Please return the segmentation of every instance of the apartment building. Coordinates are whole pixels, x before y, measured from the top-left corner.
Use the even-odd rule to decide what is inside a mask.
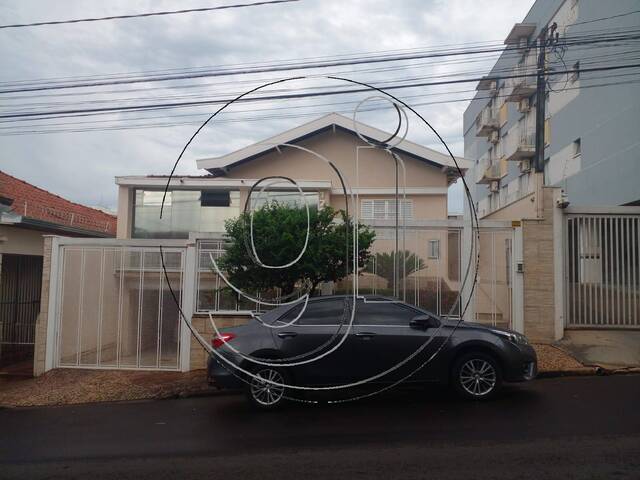
[[[507,47],[484,80],[478,83],[476,96],[464,113],[465,157],[474,161],[474,167],[467,175],[480,218],[515,220],[540,217],[543,185],[561,187],[566,201],[573,205],[640,205],[640,84],[638,80],[639,69],[624,66],[636,63],[638,40],[624,37],[640,26],[640,15],[631,13],[637,10],[638,2],[631,0],[605,2],[594,0],[537,0],[522,22],[514,25],[504,42]],[[544,131],[544,172],[534,173],[536,126],[536,74],[538,51],[536,42],[543,28],[554,25],[557,38],[546,48],[546,87]]]

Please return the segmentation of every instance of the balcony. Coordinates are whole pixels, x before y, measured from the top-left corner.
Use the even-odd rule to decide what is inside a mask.
[[[511,73],[515,78],[508,78],[506,82],[508,94],[506,98],[506,102],[518,102],[524,98],[528,98],[536,92],[537,79],[536,75],[537,69],[535,58],[535,54],[528,53],[524,56],[523,60],[513,69]]]
[[[502,162],[494,162],[489,156],[485,156],[480,159],[476,168],[476,184],[489,184],[493,181],[500,180],[506,173],[506,168],[502,168]]]
[[[499,124],[498,109],[491,107],[485,107],[480,113],[476,119],[475,126],[476,124],[476,136],[482,136],[486,137],[490,136],[491,132],[495,131],[499,129]]]
[[[518,161],[532,158],[535,154],[535,130],[526,128],[521,130],[517,128],[515,132],[509,132],[504,147],[504,155],[507,161]]]
[[[498,89],[497,80],[489,77],[483,77],[479,82],[476,87],[476,91],[485,91],[488,95],[493,96],[497,94]]]

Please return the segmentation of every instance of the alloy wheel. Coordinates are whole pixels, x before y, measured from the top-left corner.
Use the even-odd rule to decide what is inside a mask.
[[[459,378],[461,386],[466,392],[475,397],[482,397],[488,395],[495,388],[497,380],[496,370],[492,364],[485,360],[476,358],[468,360],[460,369]]]
[[[264,406],[272,406],[278,403],[282,398],[284,394],[284,387],[281,385],[285,383],[283,375],[276,369],[266,368],[255,372],[256,378],[252,378],[250,388],[251,395],[256,402]],[[275,385],[275,383],[280,385]]]

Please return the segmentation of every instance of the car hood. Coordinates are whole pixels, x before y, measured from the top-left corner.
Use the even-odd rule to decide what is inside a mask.
[[[513,330],[508,329],[499,327],[495,327],[490,325],[473,322],[468,322],[464,321],[443,319],[444,325],[455,328],[457,326],[458,329],[467,329],[488,330],[501,331],[507,333],[514,333]]]

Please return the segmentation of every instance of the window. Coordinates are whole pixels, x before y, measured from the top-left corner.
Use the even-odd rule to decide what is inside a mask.
[[[160,213],[164,191],[136,190],[134,196],[132,238],[188,238],[190,232],[224,232],[224,221],[239,216],[239,191],[202,190],[174,190],[167,192],[161,219]]]
[[[440,240],[438,239],[430,239],[428,245],[428,258],[433,259],[439,259],[440,257]]]
[[[507,185],[503,185],[500,189],[499,196],[499,203],[500,207],[506,206],[507,202]]]
[[[396,216],[396,203],[395,199],[369,199],[365,200],[361,200],[361,219],[366,220],[393,220]],[[400,218],[409,219],[413,218],[413,200],[400,200],[400,209],[399,207]]]
[[[572,84],[578,81],[580,76],[580,71],[579,73],[580,67],[580,63],[578,60],[572,67],[573,72],[570,77],[570,83]]]
[[[407,326],[412,318],[421,313],[406,306],[398,303],[384,302],[366,302],[358,299],[356,306],[356,324],[363,325],[394,325]]]
[[[305,200],[303,200],[298,190],[292,191],[280,191],[266,190],[261,193],[257,190],[251,194],[251,208],[259,208],[268,203],[273,202],[277,202],[281,205],[304,208],[305,204]],[[318,192],[304,192],[304,197],[310,208],[317,208],[319,204],[319,196]]]
[[[458,230],[449,230],[447,235],[448,245],[447,249],[448,253],[448,275],[450,280],[457,281],[460,279],[460,262],[461,232]]]
[[[339,325],[348,321],[345,315],[347,311],[347,304],[344,299],[329,299],[325,300],[320,300],[310,301],[302,315],[296,323],[302,325]],[[278,321],[285,323],[289,323],[297,317],[304,306],[304,301],[289,311]]]
[[[200,203],[202,207],[226,207],[230,206],[230,195],[229,191],[202,191],[201,194]]]
[[[572,147],[572,154],[574,158],[575,158],[581,155],[581,139],[579,138],[573,142]]]

